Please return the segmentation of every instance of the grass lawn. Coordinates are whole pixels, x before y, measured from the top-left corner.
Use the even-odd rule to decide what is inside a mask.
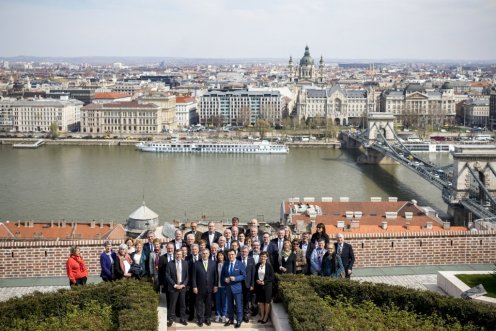
[[[482,284],[487,292],[487,296],[491,297],[496,298],[496,275],[492,274],[460,274],[455,276],[461,280],[471,288],[480,284]]]

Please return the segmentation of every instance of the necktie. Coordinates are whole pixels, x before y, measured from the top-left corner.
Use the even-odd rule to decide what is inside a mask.
[[[342,251],[342,247],[341,243],[338,247],[338,249],[337,254],[340,255],[341,255]]]
[[[155,267],[157,271],[158,269],[159,264],[159,260],[160,256],[159,253],[156,253],[155,258]]]
[[[205,270],[206,272],[207,270],[207,264],[208,266],[207,261],[204,261],[203,263]]]
[[[245,257],[243,260],[243,261],[245,268],[247,265],[247,261]]]
[[[278,249],[280,253],[282,249],[282,240],[279,240],[279,242]]]
[[[232,262],[230,265],[229,274],[232,275],[233,273],[234,265]]]
[[[172,255],[169,254],[168,256],[168,260],[169,262],[172,261]]]

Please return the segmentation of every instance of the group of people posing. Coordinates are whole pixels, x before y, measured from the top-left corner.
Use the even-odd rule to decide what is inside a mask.
[[[269,233],[259,230],[256,218],[250,221],[246,229],[239,226],[239,218],[233,217],[232,226],[221,232],[216,231],[215,223],[209,222],[207,231],[203,233],[197,230],[197,223],[191,222],[191,230],[183,234],[182,230],[176,230],[174,239],[164,245],[151,230],[147,234],[147,242],[129,239],[119,246],[117,253],[113,251],[110,242],[105,243],[105,249],[100,258],[101,276],[104,281],[133,277],[137,278],[150,277],[157,291],[167,295],[168,326],[172,326],[178,316],[181,324],[185,325],[194,320],[198,326],[209,325],[213,322],[222,323],[226,326],[233,325],[238,329],[242,322],[248,322],[250,315],[259,317],[258,322],[263,324],[268,322],[272,300],[275,294],[275,273],[307,274],[334,277],[350,278],[355,258],[351,245],[345,242],[342,234],[336,234],[336,242],[332,242],[326,233],[324,224],[318,224],[314,234],[303,233],[300,238],[293,236],[289,227],[283,227],[277,231],[277,237],[272,239]],[[84,285],[77,275],[71,276],[68,261],[68,273],[71,285]],[[78,251],[74,253],[82,260]],[[75,271],[77,265],[71,262]]]

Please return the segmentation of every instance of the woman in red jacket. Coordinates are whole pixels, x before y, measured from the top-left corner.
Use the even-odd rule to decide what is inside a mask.
[[[70,256],[66,263],[67,274],[70,282],[70,286],[85,285],[87,280],[88,272],[83,259],[80,254],[80,250],[78,246],[72,246],[70,252]]]

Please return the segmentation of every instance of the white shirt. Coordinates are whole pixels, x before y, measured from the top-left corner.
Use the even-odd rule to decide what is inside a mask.
[[[176,261],[177,280],[177,284],[181,284],[182,278],[182,268],[181,261]]]
[[[265,269],[265,265],[263,265],[261,264],[258,270],[258,279],[263,281],[264,279],[266,270]]]
[[[140,264],[141,257],[141,253],[135,253],[133,257],[133,260],[135,264]]]

